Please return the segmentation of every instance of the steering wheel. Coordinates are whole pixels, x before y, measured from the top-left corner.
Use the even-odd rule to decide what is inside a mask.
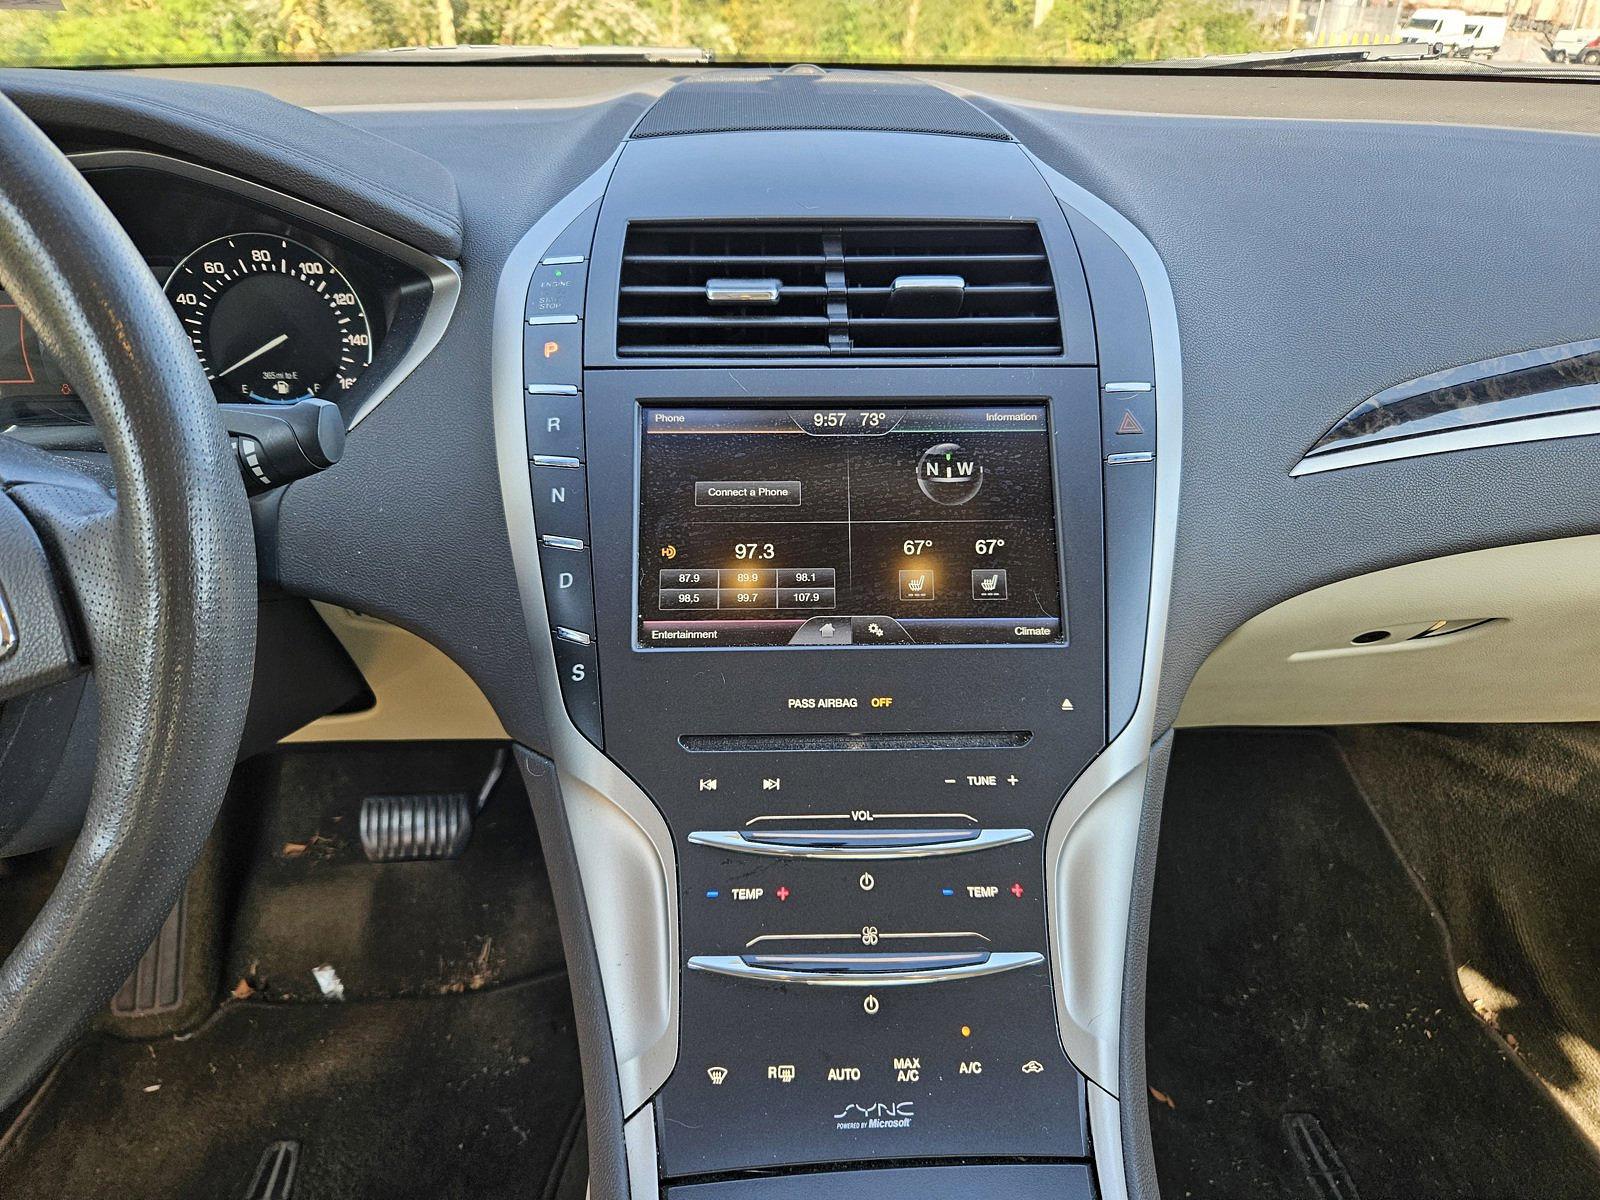
[[[14,104],[0,96],[0,278],[77,390],[103,437],[116,487],[112,493],[72,463],[0,435],[0,705],[86,670],[93,670],[99,697],[99,734],[88,814],[59,881],[31,928],[0,967],[0,1110],[19,1097],[119,988],[175,903],[213,825],[240,744],[255,651],[256,585],[253,530],[239,471],[215,409],[216,399],[187,338],[151,272],[103,203],[65,157]]]

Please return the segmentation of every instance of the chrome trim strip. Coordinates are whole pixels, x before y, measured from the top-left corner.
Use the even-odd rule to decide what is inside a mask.
[[[1102,384],[1102,391],[1108,393],[1147,393],[1155,389],[1150,382],[1109,382]]]
[[[0,590],[0,660],[7,658],[16,648],[19,642],[17,627],[4,593]]]
[[[570,550],[581,550],[587,548],[583,540],[553,535],[542,535],[539,540],[543,545]]]
[[[659,811],[636,783],[576,730],[565,707],[557,674],[539,558],[540,543],[581,550],[581,541],[539,537],[533,515],[522,359],[527,291],[544,252],[569,223],[600,198],[621,151],[620,145],[607,162],[552,207],[513,248],[501,272],[494,310],[492,394],[496,451],[508,531],[526,622],[534,649],[536,682],[574,842],[607,1002],[625,1118],[635,1115],[668,1078],[677,1057],[679,976],[676,857],[671,834]]]
[[[754,279],[714,278],[707,281],[704,290],[705,299],[710,304],[747,304],[776,305],[781,299],[782,285],[778,279]]]
[[[1125,452],[1106,456],[1106,464],[1114,465],[1132,463],[1147,463],[1155,460],[1155,454],[1151,452]]]
[[[1331,471],[1472,449],[1600,434],[1600,409],[1541,417],[1530,417],[1495,424],[1467,427],[1340,449],[1327,449],[1304,457],[1289,471],[1292,478]]]
[[[526,324],[530,326],[557,325],[577,324],[580,320],[576,314],[559,314],[557,315],[545,315],[526,317]]]
[[[1125,1159],[1121,1133],[1119,1100],[1091,1082],[1086,1085],[1089,1122],[1093,1135],[1092,1150],[1100,1200],[1127,1200],[1128,1195],[1124,1163]]]
[[[556,637],[562,640],[576,644],[587,646],[593,644],[593,638],[587,633],[569,628],[557,626],[553,628],[553,632]]]
[[[560,395],[564,396],[577,395],[579,390],[575,385],[543,384],[528,384],[525,391],[531,395]]]
[[[423,252],[403,242],[319,206],[231,174],[154,152],[133,150],[84,151],[68,157],[81,172],[122,167],[141,167],[211,185],[309,222],[416,269],[425,276],[431,292],[422,321],[398,363],[372,387],[348,421],[346,431],[355,429],[437,346],[449,324],[460,295],[461,279],[457,265]]]
[[[552,256],[541,259],[541,265],[574,265],[586,262],[585,257],[580,255],[567,255],[565,256]]]
[[[581,461],[575,457],[546,455],[533,455],[529,461],[535,465],[547,466],[561,468],[576,468],[582,465]]]
[[[1123,1200],[1127,1195],[1116,1097],[1120,1087],[1121,1006],[1134,868],[1167,631],[1179,502],[1183,411],[1180,332],[1170,281],[1156,248],[1126,217],[1028,152],[1063,206],[1104,230],[1129,258],[1144,288],[1151,322],[1157,414],[1157,442],[1154,541],[1143,676],[1133,718],[1067,791],[1046,832],[1045,858],[1059,1028],[1067,1056],[1090,1079],[1090,1125],[1102,1195],[1108,1200]],[[1113,1101],[1095,1100],[1098,1091]]]
[[[624,1122],[624,1152],[629,1177],[628,1184],[630,1200],[661,1200],[662,1192],[659,1179],[659,1163],[656,1135],[656,1124],[653,1104],[648,1104]],[[592,1192],[586,1190],[586,1196],[592,1196]]]
[[[823,846],[794,846],[752,840],[739,831],[693,831],[686,838],[690,843],[727,851],[763,856],[857,861],[887,859],[939,857],[965,853],[1031,840],[1034,835],[1030,829],[982,829],[976,837],[964,840],[916,845],[883,847]]]
[[[1044,964],[1044,956],[1036,952],[993,952],[981,963],[921,970],[854,971],[838,974],[821,971],[795,970],[750,965],[740,956],[695,955],[689,958],[686,965],[689,969],[730,976],[766,983],[793,983],[830,987],[890,987],[950,982],[1002,973],[1025,967]]]

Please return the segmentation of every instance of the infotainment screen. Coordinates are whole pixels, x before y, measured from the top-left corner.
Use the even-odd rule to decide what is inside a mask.
[[[639,645],[647,647],[1037,643],[1063,640],[1064,631],[1047,408],[1041,404],[717,408],[643,406],[642,413],[639,566]]]

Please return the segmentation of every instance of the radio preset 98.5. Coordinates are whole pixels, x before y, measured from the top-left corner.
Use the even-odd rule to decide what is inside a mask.
[[[1043,403],[731,408],[642,406],[638,644],[645,647],[1037,643],[1062,641],[1064,634],[1048,415]]]

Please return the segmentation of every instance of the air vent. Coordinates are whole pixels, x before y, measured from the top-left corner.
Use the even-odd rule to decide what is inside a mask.
[[[1062,351],[1059,315],[1048,258],[1038,228],[1030,222],[927,224],[634,224],[629,227],[622,268],[617,339],[620,355],[673,357],[804,356],[898,357],[1056,355]]]

